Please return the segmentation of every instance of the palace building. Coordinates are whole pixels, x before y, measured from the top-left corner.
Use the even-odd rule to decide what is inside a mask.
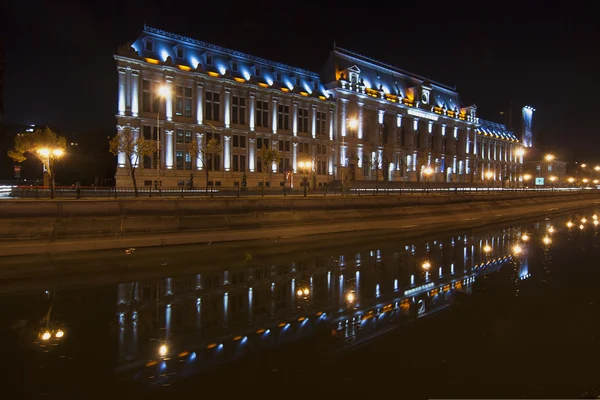
[[[521,183],[524,142],[502,124],[479,119],[476,105],[462,106],[455,88],[432,81],[334,45],[320,73],[312,72],[149,27],[145,27],[138,39],[120,48],[115,56],[118,73],[117,131],[129,129],[134,136],[140,135],[156,144],[156,152],[137,161],[137,179],[147,186],[158,184],[164,187],[187,185],[193,175],[195,185],[234,187],[244,180],[249,187],[262,185],[279,186],[287,179],[293,185],[308,176],[317,187],[341,181],[440,182],[456,185],[486,184],[516,186]],[[132,187],[125,155],[119,154],[116,180],[119,187]],[[277,149],[280,156],[279,162],[267,165],[261,161],[261,148]],[[218,152],[206,150],[210,139],[218,142]]]

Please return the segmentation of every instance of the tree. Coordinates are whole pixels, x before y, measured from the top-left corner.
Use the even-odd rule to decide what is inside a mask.
[[[263,175],[263,188],[265,187],[267,171],[269,175],[269,183],[272,175],[272,165],[279,163],[280,159],[280,154],[278,150],[274,149],[270,149],[264,146],[260,150],[259,154],[261,159]]]
[[[142,135],[134,135],[130,128],[125,128],[109,141],[109,150],[113,155],[124,154],[132,181],[134,188],[135,196],[139,197],[135,174],[140,160],[145,156],[151,156],[154,152],[155,148],[151,142],[146,140]]]
[[[195,139],[191,141],[188,145],[188,150],[192,156],[196,159],[200,158],[202,160],[203,166],[205,173],[205,180],[206,190],[208,190],[209,174],[209,167],[213,160],[216,155],[220,155],[222,152],[222,145],[215,138],[210,138],[210,139],[199,142]]]
[[[363,155],[363,165],[367,166],[368,170],[375,170],[375,176],[376,178],[375,183],[376,191],[378,191],[379,173],[380,168],[381,170],[381,165],[383,161],[382,157],[376,145],[373,145],[366,148],[367,151]]]
[[[16,136],[14,142],[14,149],[8,151],[8,156],[16,162],[22,162],[32,155],[39,159],[45,167],[49,180],[51,191],[51,198],[54,199],[55,195],[54,168],[55,160],[59,159],[64,153],[66,148],[66,138],[57,136],[49,127],[37,129],[33,132],[29,133],[21,133]]]
[[[312,159],[311,182],[313,190],[316,188],[316,174],[318,165],[316,164],[319,160],[319,154],[327,154],[327,143],[328,143],[326,135],[322,134],[316,136],[313,140],[312,153]]]

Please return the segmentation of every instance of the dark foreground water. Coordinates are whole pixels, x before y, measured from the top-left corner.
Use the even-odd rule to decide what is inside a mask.
[[[245,267],[219,265],[174,276],[64,289],[30,290],[2,285],[0,327],[2,334],[1,398],[196,398],[237,394],[267,398],[384,395],[406,398],[595,398],[600,392],[600,259],[598,230],[591,211],[475,232],[462,231],[418,240],[375,244],[316,259],[289,253],[289,262],[261,266],[249,259]]]

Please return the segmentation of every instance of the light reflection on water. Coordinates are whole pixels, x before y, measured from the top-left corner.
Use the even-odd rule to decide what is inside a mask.
[[[359,251],[348,250],[325,258],[293,260],[275,265],[252,265],[242,268],[215,266],[191,275],[167,277],[120,283],[102,291],[102,296],[95,299],[105,309],[113,309],[112,321],[88,319],[91,338],[108,350],[105,361],[118,379],[125,379],[147,387],[162,386],[265,351],[318,337],[333,351],[346,350],[365,343],[415,320],[435,314],[468,297],[477,281],[507,268],[514,280],[514,295],[519,296],[528,289],[524,284],[537,271],[540,282],[545,283],[552,270],[552,248],[598,233],[591,213],[544,220],[531,224],[515,224],[487,231],[456,233],[413,242],[391,243]],[[40,322],[31,324],[31,310],[26,310],[14,328],[33,332],[31,343],[49,357],[81,357],[83,348],[95,344],[69,327],[80,325],[80,315],[59,309],[59,297],[73,298],[74,294],[48,290],[44,295],[47,310]],[[530,262],[531,252],[538,252],[541,268],[531,269]],[[76,341],[79,347],[68,349],[68,341]],[[585,252],[590,242],[582,240],[581,251]],[[95,308],[86,310],[93,315]],[[596,239],[591,246],[599,246]],[[49,331],[50,338],[42,337]]]

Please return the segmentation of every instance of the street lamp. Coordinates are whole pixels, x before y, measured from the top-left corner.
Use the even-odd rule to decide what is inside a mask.
[[[433,173],[434,172],[432,168],[428,166],[423,171],[426,177],[426,193],[429,194],[429,184],[430,178]]]
[[[557,179],[557,177],[555,176],[550,176],[549,179],[551,183],[552,192],[554,189],[554,184]]]
[[[487,171],[485,174],[486,179],[487,177],[488,183],[488,193],[489,193],[492,180],[491,182],[491,180],[493,176],[493,172],[491,171]]]
[[[355,118],[353,118],[349,120],[348,123],[349,128],[353,129],[353,130],[357,129],[358,125],[358,120]]]
[[[516,153],[517,156],[522,157],[524,156],[525,152],[526,151],[522,148],[518,148],[520,149],[517,149],[515,153]]]
[[[553,154],[548,154],[545,156],[545,160],[549,162],[553,161],[555,157]]]
[[[157,111],[157,138],[156,136],[157,144],[157,172],[155,185],[158,187],[160,180],[161,157],[160,156],[160,123],[159,119],[161,102],[162,99],[166,99],[170,93],[169,89],[166,85],[162,85],[158,87],[157,94],[159,99]]]
[[[47,174],[49,178],[49,182],[51,190],[51,199],[55,199],[55,189],[54,172],[53,170],[55,161],[64,155],[64,150],[60,148],[38,148],[37,152],[39,156],[45,159],[44,163],[46,166]]]
[[[300,161],[298,164],[299,169],[306,175],[311,168],[312,168],[312,162],[310,161]],[[302,180],[304,185],[304,197],[308,196],[307,195],[307,188],[308,180],[307,176],[304,176]]]

